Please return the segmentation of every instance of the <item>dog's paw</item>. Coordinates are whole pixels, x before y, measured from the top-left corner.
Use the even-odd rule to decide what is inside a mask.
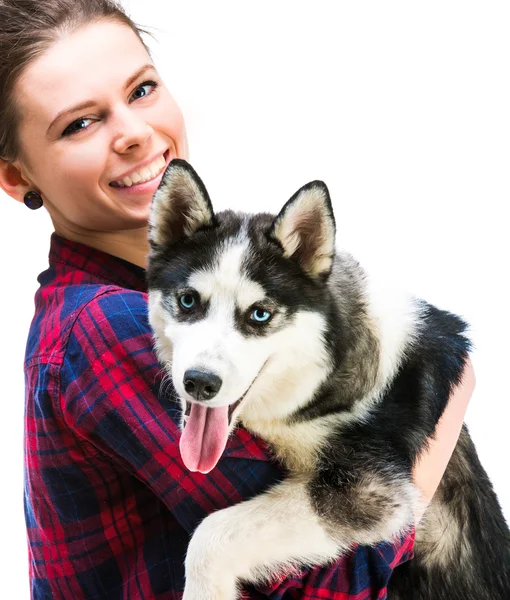
[[[235,577],[229,569],[225,565],[221,565],[218,561],[213,560],[204,553],[196,552],[188,552],[185,564],[185,572],[186,576],[183,600],[238,600],[238,594]]]
[[[224,582],[221,584],[208,581],[204,578],[192,578],[188,580],[187,579],[182,600],[237,600],[239,596],[236,587],[234,583],[228,584]]]
[[[236,582],[237,578],[235,561],[227,560],[231,554],[229,547],[225,546],[226,532],[222,522],[222,511],[218,511],[205,519],[198,527],[190,541],[185,561],[185,587],[183,600],[237,600],[238,596]]]

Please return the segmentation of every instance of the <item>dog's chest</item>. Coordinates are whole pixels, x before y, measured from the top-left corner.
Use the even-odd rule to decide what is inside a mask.
[[[306,422],[288,425],[278,421],[251,421],[243,423],[251,432],[265,440],[270,445],[278,459],[291,471],[296,474],[304,474],[314,472],[319,453],[327,442],[327,437],[331,430],[331,424],[328,419],[312,422]]]

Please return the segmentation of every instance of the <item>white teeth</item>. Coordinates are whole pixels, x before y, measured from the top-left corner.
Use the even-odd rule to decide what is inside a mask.
[[[145,182],[155,178],[162,170],[166,163],[164,156],[162,155],[148,166],[141,169],[140,171],[136,171],[125,177],[121,180],[112,183],[117,187],[131,187],[132,185]]]

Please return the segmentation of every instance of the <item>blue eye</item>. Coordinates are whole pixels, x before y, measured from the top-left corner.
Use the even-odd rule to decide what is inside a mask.
[[[263,324],[267,323],[270,319],[272,315],[268,310],[261,308],[256,308],[251,312],[250,317],[251,320],[259,324]]]
[[[185,294],[181,294],[178,298],[178,301],[181,307],[186,310],[190,310],[196,307],[197,301],[196,296],[190,293],[183,293]]]

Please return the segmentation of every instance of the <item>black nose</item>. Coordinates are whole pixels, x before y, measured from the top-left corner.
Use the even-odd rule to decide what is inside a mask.
[[[213,398],[217,394],[221,387],[223,381],[216,375],[209,372],[190,369],[185,372],[183,381],[186,392],[197,400],[208,400]]]

